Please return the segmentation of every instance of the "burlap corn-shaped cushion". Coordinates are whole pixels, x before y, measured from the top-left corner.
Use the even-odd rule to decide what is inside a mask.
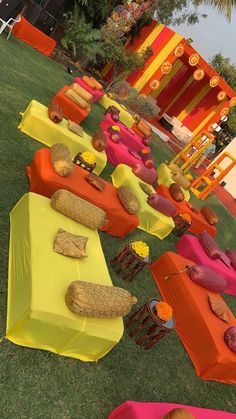
[[[143,191],[144,192],[149,196],[150,195],[154,192],[153,191],[150,186],[142,182],[139,182],[139,185],[140,187]]]
[[[85,200],[80,198],[72,193],[64,189],[60,189],[53,194],[51,198],[51,206],[56,210],[62,213],[72,219],[80,223],[93,230],[102,228],[107,222],[106,212]]]
[[[65,177],[70,175],[73,171],[73,164],[71,154],[69,149],[66,145],[59,143],[55,144],[51,147],[51,163],[55,172],[59,175]]]
[[[80,236],[70,233],[62,229],[59,229],[55,238],[53,248],[54,251],[63,255],[72,257],[79,258],[87,257],[86,249],[86,245],[88,240],[88,237]]]
[[[173,172],[172,174],[172,178],[174,182],[178,184],[179,186],[186,190],[187,190],[191,187],[191,183],[186,179],[184,175],[183,175],[179,172]]]
[[[122,205],[129,214],[137,214],[140,209],[140,206],[138,201],[135,195],[130,188],[131,187],[126,186],[122,186],[117,190],[117,194]]]
[[[83,128],[79,125],[72,121],[68,120],[68,129],[74,133],[80,136],[81,137],[83,137]]]
[[[90,107],[89,106],[87,102],[72,89],[69,88],[64,94],[65,94],[65,96],[72,100],[75,103],[82,109],[86,109]]]
[[[136,304],[137,300],[136,298],[131,296],[129,292],[121,288],[113,286],[108,286],[90,283],[91,282],[74,281],[69,286],[65,298],[66,304],[71,311],[79,315],[91,317],[118,317],[127,315],[130,311],[133,304]]]
[[[183,408],[177,408],[172,410],[163,417],[163,419],[195,419],[195,416],[189,411]]]
[[[76,93],[83,99],[88,103],[91,103],[93,100],[93,96],[86,90],[77,83],[73,83],[71,86],[72,90]]]

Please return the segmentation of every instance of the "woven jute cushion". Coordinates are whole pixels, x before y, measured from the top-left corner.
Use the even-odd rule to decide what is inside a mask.
[[[90,93],[82,87],[77,83],[73,83],[71,86],[72,90],[76,93],[83,99],[88,103],[91,103],[93,101],[93,97],[91,93]]]
[[[216,296],[212,294],[208,294],[209,303],[212,310],[218,318],[228,323],[230,322],[228,314],[228,307],[225,302],[221,299],[217,298]]]
[[[82,109],[87,109],[89,108],[89,104],[79,95],[73,90],[70,88],[64,93],[65,95],[65,96],[72,100],[75,103]]]
[[[148,185],[142,182],[139,182],[139,184],[141,188],[148,196],[152,194],[153,192],[152,188]]]
[[[81,137],[83,137],[83,128],[79,125],[72,121],[68,120],[68,129],[74,133],[80,136]]]
[[[102,228],[107,222],[106,212],[85,200],[64,189],[60,189],[53,194],[51,198],[51,206],[56,210],[62,213],[68,217],[80,223],[93,230]]]
[[[73,164],[70,150],[69,149],[66,145],[59,143],[55,144],[51,147],[51,163],[55,172],[59,175],[63,177],[66,177],[70,175],[73,171]]]
[[[135,195],[130,188],[131,187],[126,186],[122,186],[117,190],[117,194],[122,205],[129,214],[137,214],[140,209],[140,206],[138,201]]]
[[[181,187],[186,190],[190,188],[191,187],[191,183],[179,172],[173,172],[172,177],[173,181],[176,183]]]
[[[59,229],[55,238],[53,248],[54,251],[63,255],[72,257],[79,258],[87,257],[86,249],[86,245],[88,240],[88,237],[81,236],[70,233],[62,229]]]
[[[90,282],[74,281],[69,286],[65,298],[66,303],[68,307],[72,312],[82,316],[95,317],[118,317],[127,315],[130,311],[134,303],[136,305],[137,299],[130,294],[127,290],[113,286],[109,286],[91,283]]]

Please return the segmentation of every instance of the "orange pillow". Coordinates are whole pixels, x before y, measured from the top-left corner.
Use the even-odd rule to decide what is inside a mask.
[[[150,137],[152,133],[152,131],[150,127],[142,120],[137,124],[137,127],[146,137]]]
[[[96,87],[96,83],[94,83],[94,82],[89,76],[85,75],[86,76],[82,76],[82,80],[90,87],[93,89],[94,89],[98,88]]]
[[[90,81],[92,81],[96,87],[97,90],[102,90],[103,88],[102,84],[98,82],[95,78],[91,77],[90,76]]]

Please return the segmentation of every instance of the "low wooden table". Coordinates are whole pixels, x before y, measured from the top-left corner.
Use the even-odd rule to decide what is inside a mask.
[[[135,343],[141,346],[145,349],[149,349],[153,347],[160,339],[175,328],[175,321],[173,316],[169,322],[164,322],[156,316],[154,312],[154,308],[159,300],[152,298],[143,306],[131,317],[126,325],[126,328],[130,337],[136,336]]]
[[[118,254],[115,258],[111,260],[111,264],[112,266],[117,265],[117,267],[116,274],[121,276],[124,280],[128,281],[132,281],[134,276],[138,274],[145,266],[149,265],[151,261],[151,257],[143,258],[139,257],[136,253],[132,248],[132,244],[133,242],[132,241],[124,247]]]

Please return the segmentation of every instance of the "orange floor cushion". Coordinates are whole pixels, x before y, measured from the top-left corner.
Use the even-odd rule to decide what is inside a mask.
[[[66,85],[53,97],[52,102],[53,103],[60,105],[62,111],[65,118],[70,120],[78,124],[80,124],[89,114],[90,110],[80,108],[77,104],[72,101],[72,100],[65,96],[65,92],[71,87]]]
[[[156,192],[163,196],[173,203],[176,207],[177,209],[177,213],[187,213],[191,216],[192,224],[188,231],[192,232],[193,234],[197,235],[204,231],[204,230],[208,232],[211,236],[216,236],[217,231],[216,227],[209,224],[201,212],[197,213],[191,210],[186,199],[181,202],[176,202],[172,197],[169,191],[169,188],[165,185],[161,184],[156,188]]]
[[[208,295],[213,293],[202,287],[191,280],[187,272],[182,272],[165,279],[169,274],[178,272],[185,269],[187,265],[194,266],[193,262],[181,256],[171,252],[165,253],[150,266],[150,269],[164,300],[172,306],[174,315],[176,322],[176,330],[195,367],[197,374],[202,378],[206,380],[212,380],[227,383],[236,383],[236,359],[235,352],[229,349],[224,340],[224,334],[228,327],[236,325],[236,320],[232,312],[228,308],[229,323],[227,323],[217,317],[211,310],[208,300]],[[220,294],[214,294],[216,296],[221,300]]]
[[[27,172],[30,182],[30,191],[50,198],[54,192],[60,189],[66,189],[102,209],[106,212],[108,219],[108,223],[102,230],[116,237],[124,237],[138,226],[139,222],[138,216],[128,214],[120,203],[117,193],[117,189],[110,183],[102,179],[105,185],[105,187],[103,191],[98,190],[85,179],[88,174],[87,171],[74,164],[74,169],[72,174],[67,177],[60,177],[53,169],[51,163],[51,150],[44,148],[37,151],[30,166],[27,167]]]

